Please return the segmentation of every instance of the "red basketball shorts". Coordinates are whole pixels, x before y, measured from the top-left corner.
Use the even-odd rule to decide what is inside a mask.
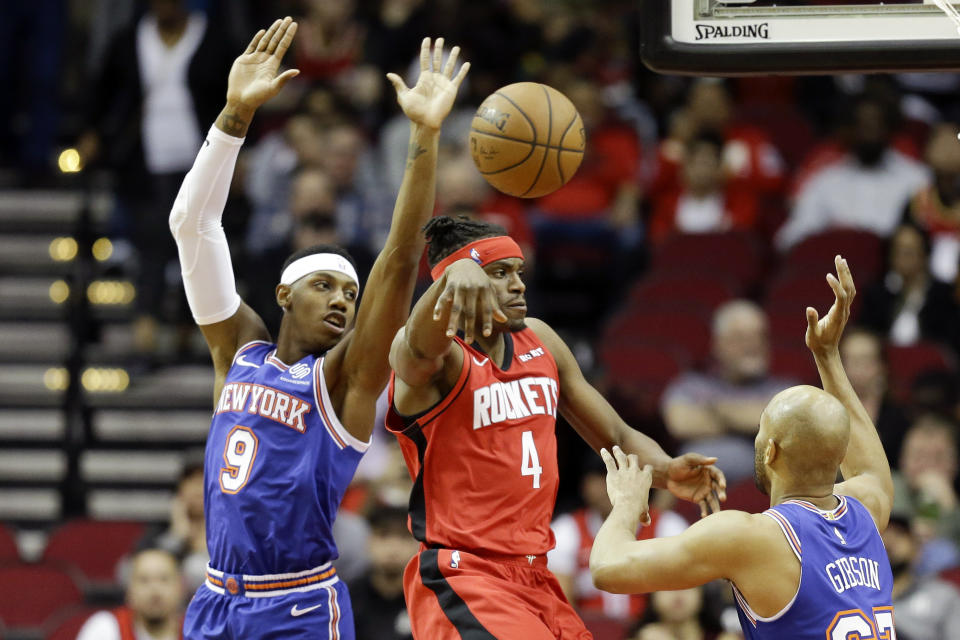
[[[592,640],[592,636],[567,601],[557,580],[547,568],[543,556],[531,563],[522,556],[515,559],[492,559],[467,552],[444,549],[427,549],[414,556],[406,568],[404,578],[404,590],[414,638],[421,640]]]

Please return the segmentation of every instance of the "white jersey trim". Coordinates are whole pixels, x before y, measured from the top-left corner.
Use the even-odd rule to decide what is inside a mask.
[[[315,360],[314,383],[314,394],[317,405],[320,410],[320,416],[328,428],[332,430],[331,436],[339,447],[343,449],[338,439],[344,442],[359,453],[365,453],[372,441],[372,433],[370,440],[364,442],[350,434],[340,422],[338,417],[333,409],[333,406],[326,383],[323,371],[323,365],[325,358]]]
[[[803,577],[803,569],[801,551],[792,541],[791,536],[799,542],[799,537],[787,519],[778,512],[769,510],[761,514],[769,517],[777,523],[787,542],[799,561],[801,573],[796,591],[790,601],[777,613],[769,617],[760,616],[752,609],[746,599],[736,586],[731,582],[737,604],[756,627],[757,621],[767,623],[773,622],[784,616],[790,610],[797,599],[801,589]]]

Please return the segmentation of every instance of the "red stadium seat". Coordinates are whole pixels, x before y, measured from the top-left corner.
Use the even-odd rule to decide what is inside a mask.
[[[728,487],[727,492],[727,501],[721,504],[722,510],[736,510],[751,513],[761,513],[770,507],[770,499],[758,490],[752,478],[748,478]],[[678,513],[685,518],[688,522],[693,523],[700,519],[700,506],[690,502],[678,500],[673,508]]]
[[[45,636],[46,640],[75,640],[84,623],[95,613],[102,609],[85,605],[81,605],[55,615],[45,626],[46,631]]]
[[[724,274],[731,277],[743,289],[747,289],[757,281],[763,265],[762,247],[754,236],[744,232],[725,232],[723,233],[691,234],[678,234],[667,239],[657,250],[653,259],[653,268],[656,273],[688,272],[695,274]]]
[[[765,306],[769,312],[795,313],[805,323],[805,308],[812,305],[822,317],[836,300],[834,294],[826,280],[827,271],[818,272],[813,269],[792,268],[782,272],[769,284],[765,298]],[[856,317],[862,297],[855,296],[851,309],[851,317]]]
[[[797,383],[808,384],[818,384],[819,378],[812,354],[801,341],[799,346],[793,347],[782,345],[776,345],[772,348],[770,370],[773,375],[792,380]]]
[[[738,288],[727,275],[696,274],[687,272],[661,272],[642,279],[634,285],[629,294],[629,304],[636,307],[665,309],[678,305],[700,305],[710,312],[738,295]]]
[[[113,583],[116,578],[116,566],[123,557],[132,551],[138,540],[143,536],[145,526],[141,523],[85,520],[74,520],[63,525],[51,535],[44,553],[44,560],[64,562],[76,567],[87,580],[94,583]]]
[[[878,236],[869,232],[849,229],[837,229],[808,237],[790,250],[783,263],[783,267],[810,273],[824,277],[827,273],[834,272],[834,258],[838,253],[846,259],[857,282],[865,285],[874,281],[880,276],[884,263],[884,240]]]
[[[638,342],[649,344],[654,343],[668,347],[677,347],[683,350],[694,363],[705,362],[708,356],[710,345],[710,325],[709,318],[699,313],[691,313],[690,309],[665,310],[634,308],[629,308],[614,316],[604,334],[604,345],[614,344],[621,345]]]
[[[6,563],[11,562],[16,562],[20,560],[18,546],[12,530],[0,523],[0,562]]]
[[[804,346],[805,334],[807,324],[804,307],[797,305],[784,307],[765,308],[765,312],[767,317],[771,344],[775,346],[781,345],[786,347],[793,348]],[[820,314],[826,311],[818,308]]]
[[[618,397],[628,399],[632,409],[642,415],[653,415],[658,409],[659,397],[666,385],[689,366],[689,358],[681,351],[661,344],[637,341],[625,342],[610,340],[604,342],[599,350],[599,358],[606,371],[608,384]]]
[[[908,400],[914,380],[921,374],[931,371],[956,371],[956,364],[952,355],[943,347],[937,343],[927,342],[921,342],[910,346],[897,346],[889,345],[886,351],[891,390],[896,397],[902,400]]]
[[[944,570],[938,574],[938,577],[954,585],[956,588],[960,589],[960,567],[956,567]]]
[[[9,628],[37,628],[44,624],[53,615],[69,607],[80,604],[83,600],[83,596],[72,575],[59,567],[48,564],[36,565],[19,564],[0,567],[0,619]]]

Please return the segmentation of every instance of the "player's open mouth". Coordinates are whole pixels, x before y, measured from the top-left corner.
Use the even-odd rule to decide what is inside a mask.
[[[346,319],[344,315],[336,312],[328,313],[323,319],[323,322],[337,333],[342,333],[345,329],[346,323]]]

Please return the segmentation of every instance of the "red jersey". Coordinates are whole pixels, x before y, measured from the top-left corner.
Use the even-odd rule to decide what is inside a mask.
[[[396,434],[414,484],[410,502],[409,528],[415,537],[428,546],[510,555],[543,555],[555,545],[550,523],[558,488],[558,472],[555,429],[559,391],[558,369],[555,360],[533,331],[527,328],[504,334],[505,348],[503,363],[495,363],[486,355],[456,338],[456,346],[464,350],[463,366],[454,387],[436,406],[421,415],[404,418],[394,410],[394,378],[390,381],[387,429]]]

